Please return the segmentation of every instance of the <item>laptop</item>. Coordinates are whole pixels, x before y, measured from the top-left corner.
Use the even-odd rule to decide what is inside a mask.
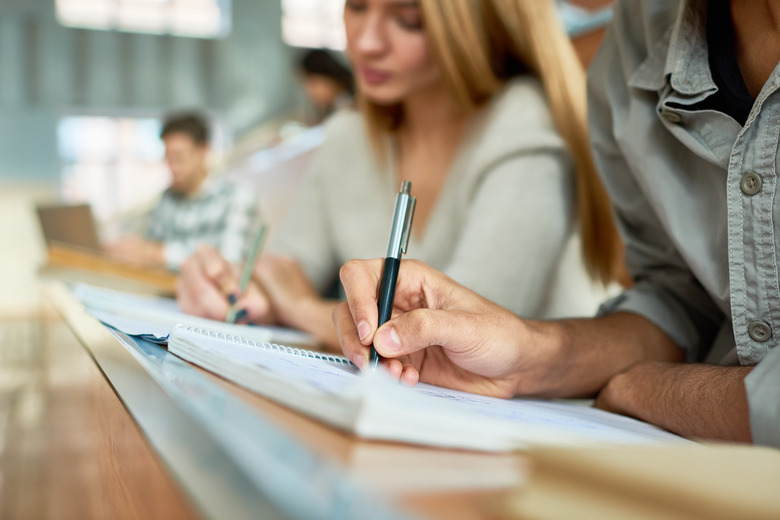
[[[36,210],[43,234],[48,244],[57,243],[73,246],[97,252],[101,249],[96,226],[89,204],[73,205],[58,205],[37,206]]]

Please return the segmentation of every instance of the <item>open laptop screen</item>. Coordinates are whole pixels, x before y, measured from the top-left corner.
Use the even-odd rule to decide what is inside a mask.
[[[42,231],[47,243],[61,243],[96,251],[100,251],[100,244],[96,227],[90,206],[86,204],[80,205],[56,205],[40,206],[36,208]]]

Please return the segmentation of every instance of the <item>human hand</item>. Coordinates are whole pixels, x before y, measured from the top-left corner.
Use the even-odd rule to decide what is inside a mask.
[[[373,343],[378,353],[385,358],[384,364],[391,375],[408,384],[415,384],[418,380],[465,391],[507,398],[519,393],[534,394],[539,387],[538,377],[544,372],[533,369],[543,364],[544,349],[527,349],[529,335],[533,332],[534,324],[519,319],[509,311],[489,301],[421,262],[405,259],[401,264],[394,301],[393,318],[378,329],[377,288],[381,280],[382,259],[350,261],[342,267],[340,275],[348,300],[334,309],[333,318],[344,354],[362,369],[367,368],[369,347]]]
[[[163,251],[163,244],[156,242],[148,241],[136,236],[131,236],[116,241],[106,245],[103,248],[104,252],[112,259],[126,263],[139,266],[165,267]]]
[[[231,302],[233,302],[239,311],[237,322],[246,322],[269,323],[274,321],[270,302],[256,284],[250,284],[244,295],[239,294],[238,276],[234,267],[211,246],[202,246],[182,264],[176,285],[177,291],[177,300],[182,310],[191,314],[222,321],[226,318]]]
[[[305,312],[301,312],[303,307],[312,302],[317,301],[321,298],[306,276],[297,260],[291,257],[271,254],[263,254],[256,264],[253,273],[253,279],[267,297],[279,323],[301,329],[306,327],[300,321]]]

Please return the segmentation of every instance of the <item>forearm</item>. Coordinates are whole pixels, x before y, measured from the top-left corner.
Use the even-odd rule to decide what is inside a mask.
[[[525,341],[542,351],[534,362],[519,369],[518,394],[529,394],[556,397],[590,396],[595,394],[614,376],[636,364],[651,361],[679,362],[683,360],[683,353],[658,327],[639,315],[628,313],[617,313],[594,319],[577,319],[546,322],[525,322],[530,331]]]
[[[320,298],[305,298],[298,302],[290,312],[282,313],[279,318],[280,324],[307,332],[313,336],[330,350],[341,352],[337,335],[332,318],[333,310],[339,302],[335,300],[327,300]]]
[[[612,379],[599,396],[597,405],[610,411],[632,416],[687,437],[702,439],[747,442],[752,442],[748,406],[744,380],[753,367],[727,367],[699,364],[691,365],[655,362],[639,364]]]
[[[279,324],[305,331],[314,336],[321,342],[338,351],[338,340],[332,320],[332,312],[337,302],[322,299],[295,258],[270,254],[262,257],[255,265],[254,278],[269,300],[276,320]]]

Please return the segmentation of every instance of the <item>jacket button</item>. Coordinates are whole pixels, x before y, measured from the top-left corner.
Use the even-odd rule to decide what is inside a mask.
[[[761,190],[762,186],[762,181],[761,177],[757,174],[753,172],[748,172],[741,177],[740,184],[741,191],[746,195],[751,196],[757,194]]]
[[[758,320],[751,323],[748,328],[748,333],[750,337],[754,340],[758,342],[766,342],[771,338],[772,334],[771,327],[764,321]]]
[[[661,116],[669,122],[675,124],[680,123],[682,119],[681,115],[677,113],[670,110],[665,109],[661,111]]]

